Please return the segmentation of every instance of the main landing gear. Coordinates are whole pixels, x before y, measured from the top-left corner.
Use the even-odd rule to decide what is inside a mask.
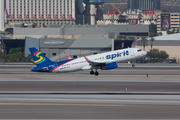
[[[97,69],[95,73],[92,69],[90,72],[91,76],[92,75],[98,76],[99,74],[97,71]]]

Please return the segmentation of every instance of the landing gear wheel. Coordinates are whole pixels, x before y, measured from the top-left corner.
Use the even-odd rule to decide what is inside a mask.
[[[98,76],[100,74],[97,72],[95,72],[95,76]]]
[[[135,68],[135,66],[136,65],[132,64],[132,67]]]
[[[94,75],[94,71],[90,71],[90,74],[93,75]]]

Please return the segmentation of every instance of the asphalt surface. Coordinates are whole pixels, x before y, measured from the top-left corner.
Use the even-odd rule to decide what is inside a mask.
[[[180,97],[175,95],[164,95],[160,96],[154,95],[144,95],[146,96],[139,95],[123,95],[119,96],[115,95],[88,95],[82,96],[84,95],[0,95],[1,99],[0,110],[0,115],[1,119],[59,119],[180,119],[179,109],[180,110],[179,104]]]
[[[89,71],[82,71],[67,73],[34,73],[30,72],[30,68],[34,65],[0,65],[0,119],[180,119],[180,69],[179,64],[140,64],[136,65],[136,68],[132,68],[127,64],[121,64],[121,67],[108,71],[99,71],[100,75],[98,76],[93,76],[89,74]]]

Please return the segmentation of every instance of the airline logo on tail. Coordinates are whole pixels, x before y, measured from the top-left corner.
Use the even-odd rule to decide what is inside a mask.
[[[39,55],[42,53],[38,51],[36,51],[33,55],[38,58],[39,58],[39,59],[35,61],[34,60],[35,64],[39,64],[45,61],[47,59]]]

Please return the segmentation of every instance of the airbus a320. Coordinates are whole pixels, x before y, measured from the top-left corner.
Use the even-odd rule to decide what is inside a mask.
[[[34,47],[28,49],[30,50],[30,51],[34,60],[34,62],[36,65],[36,67],[31,69],[31,71],[36,72],[69,72],[81,70],[90,70],[90,74],[98,76],[99,74],[97,70],[99,69],[103,70],[107,70],[114,69],[118,67],[117,63],[119,62],[123,62],[137,59],[142,58],[147,55],[147,52],[142,50],[138,48],[129,48],[112,51],[98,54],[86,56],[83,55],[83,57],[75,58],[70,58],[65,52],[65,55],[69,58],[66,60],[61,61],[57,62],[54,62],[52,61],[40,52]],[[133,65],[132,63],[132,67],[135,67],[134,63]]]

